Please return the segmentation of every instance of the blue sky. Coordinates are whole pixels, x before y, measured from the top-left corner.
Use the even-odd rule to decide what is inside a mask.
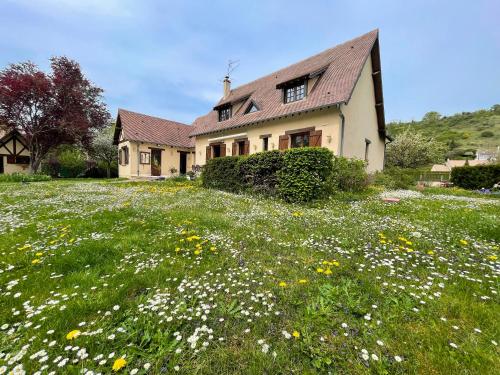
[[[447,114],[489,107],[500,102],[500,0],[460,1],[293,1],[246,1],[76,0],[0,0],[0,69],[13,62],[30,60],[47,70],[49,57],[56,55],[65,55],[78,61],[89,78],[105,90],[105,98],[113,117],[119,107],[188,123],[211,109],[222,93],[222,79],[229,59],[240,60],[240,66],[232,73],[233,87],[255,79],[375,28],[379,27],[386,115],[387,120],[403,120],[418,119],[427,111],[434,110]]]

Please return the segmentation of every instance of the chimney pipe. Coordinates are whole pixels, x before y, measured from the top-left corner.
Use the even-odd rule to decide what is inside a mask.
[[[225,76],[223,83],[223,99],[225,99],[229,96],[231,88],[230,86],[231,84],[231,80],[230,82],[229,76]]]

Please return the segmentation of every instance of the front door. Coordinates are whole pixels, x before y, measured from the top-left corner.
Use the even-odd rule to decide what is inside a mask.
[[[151,175],[154,176],[160,176],[161,174],[161,151],[163,150],[157,149],[151,149]]]
[[[180,161],[179,172],[181,175],[185,175],[187,171],[187,153],[185,152],[180,152]]]

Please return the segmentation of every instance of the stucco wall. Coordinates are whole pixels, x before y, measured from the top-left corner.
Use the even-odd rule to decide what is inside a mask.
[[[372,72],[371,57],[369,57],[362,70],[362,72],[356,85],[351,99],[347,105],[342,105],[341,110],[345,118],[343,156],[349,157],[353,157],[364,160],[365,156],[365,139],[369,139],[371,143],[369,146],[367,171],[372,172],[383,169],[384,155],[384,139],[379,136],[375,104],[374,88],[372,76]]]
[[[151,148],[162,149],[161,156],[161,176],[170,177],[174,175],[170,171],[170,169],[175,168],[178,172],[174,174],[179,175],[180,163],[180,151],[190,152],[187,154],[186,169],[187,171],[191,171],[194,163],[194,156],[192,149],[180,148],[163,145],[144,143],[139,143],[126,141],[120,143],[118,147],[128,146],[129,150],[129,163],[126,165],[119,165],[119,177],[147,177],[151,176],[151,164],[140,164],[139,160],[140,152],[144,152],[151,153]]]
[[[240,135],[236,138],[248,138],[250,145],[250,154],[263,151],[263,142],[260,136],[270,134],[269,143],[269,150],[279,149],[279,136],[284,135],[286,131],[291,131],[304,128],[313,127],[317,130],[322,130],[322,136],[321,145],[329,149],[337,155],[339,142],[339,111],[335,108],[329,108],[278,120],[276,120],[244,128],[240,128],[219,133],[196,137],[196,164],[203,165],[206,163],[206,147],[211,143],[220,141],[225,143],[227,156],[232,155],[232,144],[235,139],[234,135]],[[218,140],[222,137],[229,137],[222,140]]]

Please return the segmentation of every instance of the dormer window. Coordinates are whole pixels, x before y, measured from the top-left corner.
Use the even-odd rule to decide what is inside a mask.
[[[300,82],[289,85],[284,88],[284,101],[285,103],[289,103],[304,99],[306,92],[306,84],[304,80]]]
[[[251,113],[259,111],[259,109],[256,104],[252,101],[247,108],[244,113],[245,114]]]
[[[232,108],[229,104],[228,106],[223,107],[218,110],[219,122],[227,120],[231,117],[232,112]]]

